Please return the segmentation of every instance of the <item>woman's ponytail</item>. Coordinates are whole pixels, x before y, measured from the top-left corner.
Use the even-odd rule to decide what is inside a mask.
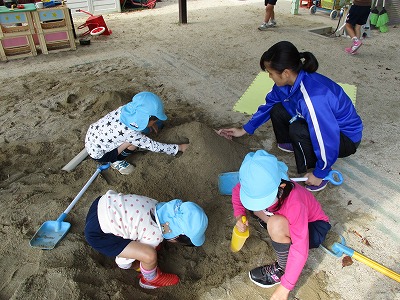
[[[302,69],[307,72],[311,73],[316,72],[319,66],[318,62],[315,56],[310,52],[300,52],[300,59],[302,59],[304,60],[302,64],[304,64],[303,65]]]

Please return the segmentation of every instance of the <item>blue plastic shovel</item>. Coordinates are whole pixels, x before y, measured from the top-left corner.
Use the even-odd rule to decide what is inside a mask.
[[[39,248],[45,250],[49,250],[54,248],[57,244],[67,233],[70,228],[71,224],[63,221],[71,210],[100,172],[109,168],[110,164],[99,165],[95,172],[79,193],[70,204],[64,212],[60,214],[60,215],[56,221],[45,221],[35,234],[30,241],[30,246],[35,248]]]
[[[239,181],[239,172],[235,171],[237,172],[228,172],[219,174],[218,182],[219,192],[222,195],[230,195],[232,194],[232,190],[236,185]],[[341,173],[339,171],[335,170],[331,170],[327,176],[324,179],[335,185],[339,185],[343,183],[343,177]],[[299,178],[289,178],[293,181],[306,181],[307,179],[306,177],[303,177]]]

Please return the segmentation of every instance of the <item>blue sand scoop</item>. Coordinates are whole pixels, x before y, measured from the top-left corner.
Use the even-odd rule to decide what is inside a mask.
[[[35,234],[30,241],[30,246],[35,248],[39,248],[45,250],[49,250],[54,248],[57,244],[67,233],[70,228],[71,224],[63,221],[67,215],[90,185],[95,179],[100,172],[109,168],[110,164],[109,163],[105,165],[100,165],[92,176],[79,193],[63,213],[61,213],[57,220],[53,221],[45,221]]]

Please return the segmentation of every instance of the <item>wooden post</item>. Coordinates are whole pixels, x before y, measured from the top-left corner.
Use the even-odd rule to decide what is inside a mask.
[[[291,10],[291,14],[295,15],[299,14],[298,13],[300,2],[300,0],[292,0]]]
[[[187,24],[187,0],[179,0],[179,23],[183,24]]]

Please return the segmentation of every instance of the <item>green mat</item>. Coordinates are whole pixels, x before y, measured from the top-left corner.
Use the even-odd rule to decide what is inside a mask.
[[[261,71],[257,76],[237,102],[233,108],[234,111],[243,113],[251,115],[251,114],[255,113],[260,105],[265,104],[265,98],[268,92],[271,90],[274,83],[272,79],[270,79],[268,73]],[[337,83],[342,87],[355,106],[356,101],[356,97],[357,87],[354,85]]]

